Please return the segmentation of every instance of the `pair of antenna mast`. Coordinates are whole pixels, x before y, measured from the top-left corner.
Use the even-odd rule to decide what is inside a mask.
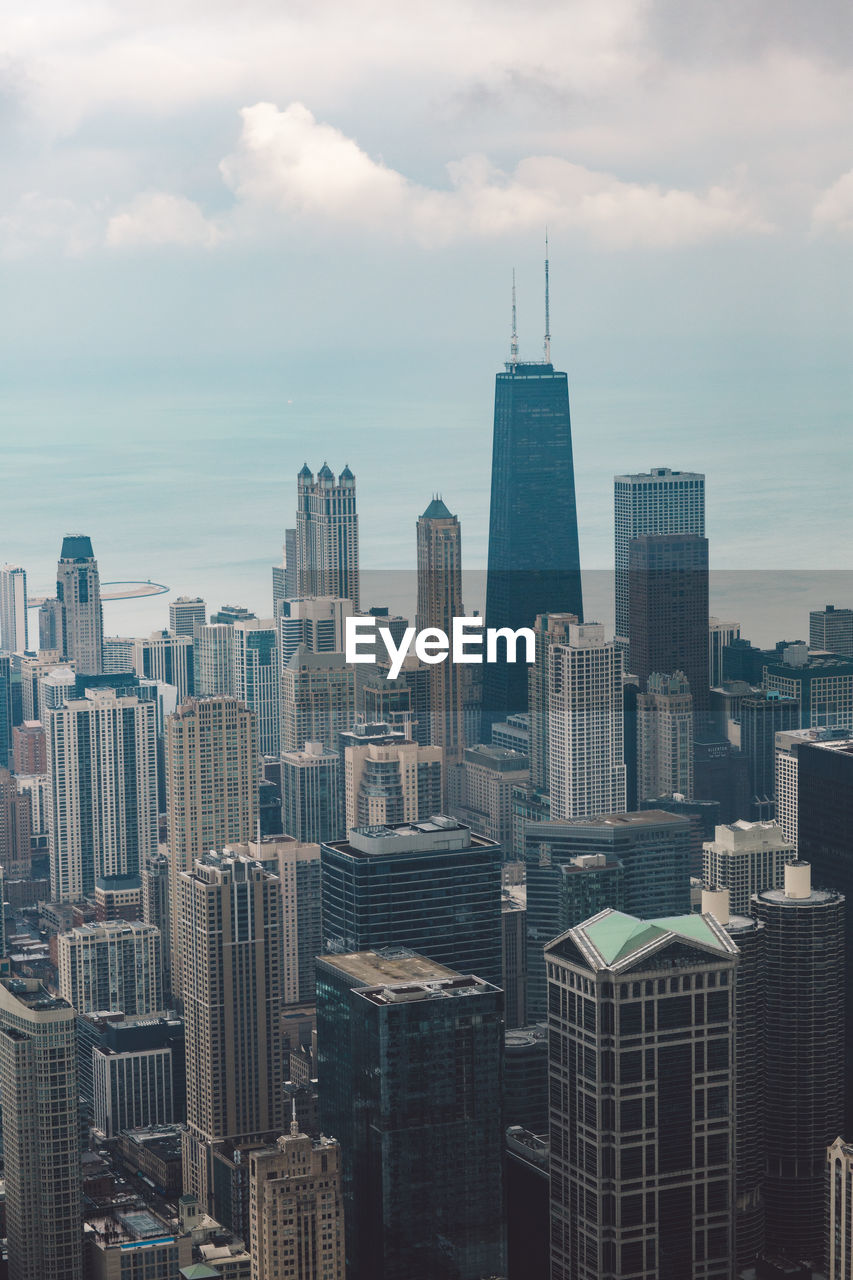
[[[546,228],[545,239],[545,323],[544,346],[544,363],[551,364],[551,351],[549,279],[549,246],[548,233]],[[515,270],[513,267],[512,278],[512,323],[511,346],[511,364],[518,364],[518,349],[516,286]]]

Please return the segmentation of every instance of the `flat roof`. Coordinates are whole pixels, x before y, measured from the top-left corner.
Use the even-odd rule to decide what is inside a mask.
[[[456,971],[416,953],[401,950],[388,952],[366,951],[342,955],[326,954],[321,957],[322,961],[335,967],[367,986],[376,986],[381,984],[435,981],[459,977]]]

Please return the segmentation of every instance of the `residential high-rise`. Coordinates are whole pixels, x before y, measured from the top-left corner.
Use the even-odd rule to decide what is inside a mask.
[[[250,1248],[253,1280],[345,1280],[345,1226],[341,1184],[341,1151],[339,1143],[326,1137],[313,1138],[301,1132],[294,1117],[288,1134],[279,1138],[275,1147],[252,1151],[249,1157],[250,1200]]]
[[[853,608],[838,608],[828,604],[823,611],[815,610],[809,613],[809,649],[827,651],[847,657],[853,658]]]
[[[102,670],[104,674],[122,674],[134,671],[133,658],[135,641],[133,637],[109,636],[103,638],[102,651]]]
[[[550,650],[554,644],[570,644],[570,626],[578,624],[578,617],[573,614],[542,614],[536,617],[534,628],[536,640],[535,663],[529,667],[528,680],[530,781],[532,787],[547,791],[550,783],[549,722],[550,679]]]
[[[645,693],[639,693],[637,701],[638,738],[638,799],[640,803],[660,796],[677,794],[690,801],[693,795],[693,701],[688,682],[681,671],[670,675],[654,673],[649,676]]]
[[[13,753],[13,767],[16,774],[43,774],[47,772],[45,729],[40,721],[26,720],[22,724],[15,726],[12,733]]]
[[[453,818],[436,816],[424,822],[350,830],[347,840],[322,845],[323,933],[324,951],[360,951],[402,946],[465,972],[473,972],[499,987],[501,980],[501,849],[492,841],[476,835]]]
[[[549,750],[551,817],[558,819],[624,811],[626,782],[623,749],[622,658],[614,644],[605,640],[603,625],[598,623],[570,624],[568,643],[551,645],[549,681]]]
[[[281,696],[282,709],[281,730],[281,752],[303,751],[307,742],[322,742],[327,749],[338,751],[340,733],[350,729],[355,720],[355,680],[353,666],[346,664],[343,652],[312,652],[300,644],[282,673]]]
[[[798,787],[798,856],[811,864],[814,885],[833,889],[844,895],[848,904],[853,903],[853,736],[838,739],[824,738],[802,743],[795,749]],[[836,1011],[835,1030],[840,1035],[844,1030],[845,1118],[836,1133],[849,1133],[853,1124],[853,998],[853,907],[844,913],[845,936],[844,943],[845,964],[844,999]]]
[[[181,951],[183,997],[186,1027],[187,1129],[184,1135],[184,1187],[210,1212],[214,1212],[213,1158],[217,1147],[227,1142],[233,1148],[263,1144],[281,1133],[284,1121],[283,1060],[281,1037],[282,989],[282,905],[278,878],[250,857],[209,852],[195,861],[193,868],[178,875],[177,912],[184,941]]]
[[[637,675],[641,693],[646,691],[649,677],[656,672],[682,672],[689,685],[695,717],[709,710],[708,541],[697,534],[679,534],[645,534],[630,540],[628,573],[630,659],[632,672]]]
[[[139,921],[110,920],[97,924],[84,924],[57,935],[58,971],[58,987],[61,995],[81,1014],[91,1014],[103,1011],[121,1011],[130,1016],[155,1014],[163,1010],[163,999],[160,933],[156,926]]]
[[[170,602],[169,607],[169,632],[177,636],[193,637],[196,625],[204,625],[206,621],[206,602],[200,597],[181,596]]]
[[[273,620],[250,619],[235,622],[232,629],[233,694],[255,713],[258,736],[258,750],[264,756],[277,756],[279,752],[279,729],[280,709],[279,670],[276,649],[276,632]]]
[[[436,628],[451,636],[454,619],[463,616],[461,559],[461,532],[458,518],[450,512],[440,497],[435,496],[417,522],[417,630]],[[430,672],[431,743],[444,749],[446,770],[459,763],[465,742],[462,687],[463,667],[451,660],[431,665]]]
[[[73,535],[64,537],[57,569],[57,597],[62,607],[62,647],[65,658],[74,663],[77,674],[97,674],[103,670],[103,624],[98,565],[95,560],[90,537],[82,535]]]
[[[502,998],[499,989],[467,971],[458,972],[413,953],[390,955],[366,953],[323,956],[318,962],[318,1032],[320,1115],[322,1130],[339,1135],[343,1160],[348,1280],[473,1280],[506,1274],[503,1235],[501,1075],[503,1050]]]
[[[0,649],[9,653],[24,652],[29,648],[28,639],[28,618],[26,572],[22,567],[7,564],[0,567]]]
[[[714,616],[709,616],[709,685],[712,689],[720,685],[724,681],[723,666],[723,652],[726,646],[730,645],[735,640],[740,638],[741,630],[741,623],[734,621],[724,620]]]
[[[263,837],[260,843],[255,841],[231,846],[231,852],[251,857],[278,876],[283,906],[283,957],[282,997],[285,1005],[313,1003],[315,987],[315,960],[322,947],[321,889],[321,850],[319,844],[302,842],[286,837]]]
[[[283,601],[297,596],[296,553],[296,528],[285,529],[285,538],[282,548],[282,559],[280,563],[272,567],[273,597],[273,617],[277,619],[282,611]]]
[[[320,843],[338,838],[341,830],[341,762],[339,752],[328,749],[320,742],[307,741],[303,750],[281,752],[282,827],[285,833],[296,841]]]
[[[731,824],[716,826],[714,840],[703,844],[703,881],[708,888],[728,890],[731,914],[742,916],[749,915],[752,896],[768,889],[782,889],[785,878],[785,867],[797,858],[797,847],[787,840],[777,822],[750,822],[739,820]]]
[[[442,808],[443,748],[436,746],[423,747],[414,742],[396,740],[389,735],[384,741],[345,746],[344,753],[346,831],[358,827],[398,825],[402,823],[424,821]]]
[[[171,963],[172,941],[169,877],[169,860],[161,845],[156,853],[150,855],[144,860],[141,870],[141,917],[145,923],[155,926],[159,930],[161,943],[161,957],[164,993],[171,994]]]
[[[31,860],[31,839],[33,828],[31,801],[27,790],[20,788],[16,779],[7,769],[0,767],[0,864],[10,879],[29,879]]]
[[[702,474],[677,471],[658,466],[647,473],[619,475],[614,478],[615,536],[615,633],[617,646],[627,650],[630,633],[629,574],[629,547],[631,541],[645,534],[692,534],[705,537],[705,478]],[[672,670],[681,664],[658,666],[658,670]],[[632,658],[628,669],[636,670]]]
[[[346,619],[353,615],[353,605],[350,599],[331,596],[317,597],[289,597],[281,602],[280,613],[276,615],[280,668],[283,673],[298,646],[302,645],[314,652],[342,652],[345,647],[345,633]]]
[[[67,691],[61,704],[44,708],[50,802],[51,893],[55,901],[75,901],[93,894],[97,878],[138,876],[145,858],[156,851],[158,818],[155,705],[132,675],[126,688],[64,686]]]
[[[751,798],[750,815],[754,820],[770,820],[776,817],[776,733],[795,730],[800,726],[800,707],[797,700],[780,694],[773,689],[748,695],[741,700],[738,718],[739,745],[748,762]]]
[[[455,809],[457,816],[475,831],[494,840],[507,850],[513,846],[513,797],[515,788],[529,785],[529,762],[527,757],[511,749],[480,744],[466,749],[463,756],[460,800]]]
[[[196,696],[203,697],[234,696],[234,668],[233,651],[234,635],[233,624],[226,622],[212,622],[195,625],[193,642],[194,686]]]
[[[325,462],[315,478],[306,463],[297,477],[296,550],[297,595],[302,596],[325,596],[342,597],[351,600],[355,611],[359,609],[359,565],[355,478],[347,465],[337,479]]]
[[[12,757],[13,700],[12,683],[12,668],[11,655],[0,653],[0,767],[8,767]]]
[[[63,609],[61,601],[55,597],[47,597],[40,606],[38,613],[38,651],[58,651],[61,656],[63,648],[63,640],[62,617]]]
[[[487,627],[533,627],[538,614],[568,611],[583,619],[582,593],[571,428],[567,376],[551,364],[546,265],[546,334],[544,362],[519,361],[517,338],[513,335],[510,360],[496,376],[489,535],[486,619]],[[527,669],[525,664],[491,663],[484,668],[483,713],[487,724],[505,720],[509,714],[527,709]]]
[[[730,1280],[733,1270],[735,1214],[734,1121],[735,1083],[735,985],[738,948],[711,915],[688,915],[661,920],[643,920],[608,909],[547,945],[550,1053],[551,1221],[551,1280],[647,1277],[657,1280]]]
[[[170,880],[173,994],[180,998],[181,969],[180,962],[180,918],[177,910],[179,874],[192,869],[195,859],[212,849],[221,849],[233,841],[247,841],[255,835],[256,820],[257,762],[253,713],[232,696],[188,700],[166,721],[165,750],[167,836]]]
[[[768,889],[753,898],[753,914],[765,924],[766,1176],[765,1180],[766,1234],[777,1250],[795,1258],[821,1262],[824,1246],[825,1178],[826,1148],[844,1128],[844,1000],[845,994],[844,897],[831,889],[812,889],[810,864],[801,860],[786,865],[784,889]]]
[[[376,664],[362,668],[367,675],[360,675],[356,692],[358,713],[367,722],[405,725],[409,736],[421,746],[430,745],[430,667],[411,652],[404,658],[400,674],[394,679],[389,679],[390,659],[378,655]]]
[[[608,864],[621,863],[621,873],[613,874],[611,890],[600,884],[593,892],[612,892],[612,900],[601,901],[600,906],[618,906],[621,892],[624,911],[647,918],[682,914],[690,910],[689,858],[693,839],[688,819],[662,811],[646,810],[640,812],[607,814],[569,821],[528,822],[524,834],[524,858],[526,865],[528,932],[528,1019],[532,1022],[545,1016],[546,991],[543,946],[560,933],[566,907],[565,891],[572,893],[574,887],[562,885],[562,867],[585,855],[604,855]]]
[[[154,631],[147,639],[134,639],[131,658],[132,668],[139,677],[161,682],[175,687],[179,704],[194,693],[194,667],[192,634],[163,631]]]
[[[82,1189],[74,1011],[64,999],[54,999],[37,979],[0,978],[0,1078],[9,1280],[83,1280],[82,1245]]]

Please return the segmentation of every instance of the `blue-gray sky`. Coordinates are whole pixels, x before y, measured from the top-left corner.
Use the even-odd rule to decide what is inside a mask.
[[[406,565],[414,556],[413,520],[437,488],[463,520],[468,557],[481,563],[485,549],[492,377],[508,349],[510,269],[518,268],[522,354],[541,355],[541,240],[546,223],[552,236],[554,358],[571,376],[583,559],[601,566],[610,560],[612,472],[668,463],[707,471],[712,552],[720,565],[844,567],[850,542],[853,187],[853,11],[845,0],[531,0],[436,0],[428,6],[377,0],[147,0],[33,0],[5,18],[0,61],[0,365],[7,391],[0,430],[19,450],[4,487],[6,552],[44,574],[66,528],[91,528],[103,549],[139,547],[137,563],[113,565],[114,576],[149,575],[144,548],[154,522],[179,559],[179,547],[243,531],[245,560],[272,561],[291,513],[293,478],[303,460],[353,466],[359,476],[365,561]],[[235,508],[222,515],[231,480]],[[146,503],[135,501],[143,470]]]

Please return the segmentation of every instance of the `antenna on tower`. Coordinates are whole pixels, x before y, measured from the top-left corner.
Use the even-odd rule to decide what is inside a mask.
[[[516,303],[516,283],[515,270],[513,267],[512,276],[512,324],[511,347],[511,363],[516,364],[518,360],[517,308]]]
[[[550,324],[549,268],[549,248],[548,231],[546,226],[545,233],[545,324],[544,347],[544,357],[546,365],[551,363],[551,356],[550,345],[551,341]]]

